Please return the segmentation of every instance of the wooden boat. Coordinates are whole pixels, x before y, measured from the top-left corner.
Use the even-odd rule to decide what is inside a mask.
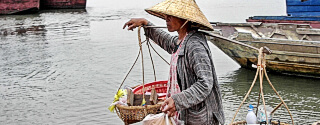
[[[214,33],[240,42],[258,48],[266,46],[272,50],[272,54],[266,56],[267,62],[267,70],[273,72],[285,74],[316,77],[320,77],[320,29],[313,29],[310,25],[304,24],[283,24],[261,23],[212,23],[215,29]],[[256,64],[258,55],[256,50],[243,46],[229,42],[227,40],[211,37],[207,39],[219,48],[226,54],[238,63],[243,67],[248,68],[254,68]]]
[[[250,22],[254,22],[273,23],[292,23],[305,24],[309,24],[314,28],[320,28],[320,1],[318,0],[286,0],[287,12],[287,16],[258,16],[248,17],[250,18],[245,21]]]
[[[38,12],[40,4],[40,0],[0,0],[0,15],[3,14],[10,14],[25,13],[29,13]]]
[[[86,0],[41,0],[41,9],[85,9],[86,7]]]

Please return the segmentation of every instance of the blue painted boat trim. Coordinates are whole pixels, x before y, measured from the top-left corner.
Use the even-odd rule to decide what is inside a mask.
[[[320,17],[320,12],[299,12],[295,13],[296,12],[292,13],[288,13],[288,16],[299,17]]]
[[[287,10],[288,14],[290,12],[320,12],[320,5],[316,6],[287,6]]]
[[[255,17],[250,17],[250,19],[261,20],[290,20],[295,21],[293,20],[298,21],[296,20],[303,21],[320,21],[320,17],[301,17],[285,16],[253,16]]]
[[[286,0],[286,5],[289,6],[287,5],[292,6],[296,5],[305,6],[316,5],[320,5],[320,0],[309,0],[302,2],[300,1],[302,0]]]

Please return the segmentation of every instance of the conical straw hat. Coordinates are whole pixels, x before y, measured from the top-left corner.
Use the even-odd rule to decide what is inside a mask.
[[[164,14],[174,16],[180,18],[185,19],[189,21],[194,22],[198,24],[197,27],[201,28],[200,29],[212,31],[214,29],[213,28],[198,6],[194,0],[166,0],[150,8],[146,9],[145,10],[149,13],[160,18],[165,19],[165,18]]]

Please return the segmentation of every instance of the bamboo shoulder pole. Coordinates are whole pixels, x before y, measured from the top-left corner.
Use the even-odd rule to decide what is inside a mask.
[[[210,36],[221,39],[225,40],[229,42],[230,42],[243,46],[253,49],[259,51],[259,49],[250,45],[242,43],[238,41],[227,38],[226,37],[211,33],[212,32],[205,31],[201,31],[203,32]],[[166,28],[168,27],[162,26],[142,26],[145,28]]]

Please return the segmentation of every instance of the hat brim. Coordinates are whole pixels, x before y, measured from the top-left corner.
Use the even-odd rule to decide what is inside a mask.
[[[167,0],[165,1],[145,10],[148,13],[157,17],[162,18],[160,19],[165,19],[165,15],[169,15],[174,16],[179,18],[184,19],[197,24],[193,27],[197,27],[200,29],[204,30],[213,31],[213,27],[212,26],[193,0],[188,1],[190,2],[183,1],[185,2],[179,2],[179,0]],[[189,5],[189,9],[185,9],[188,7]],[[183,4],[188,4],[186,5],[181,5]]]

